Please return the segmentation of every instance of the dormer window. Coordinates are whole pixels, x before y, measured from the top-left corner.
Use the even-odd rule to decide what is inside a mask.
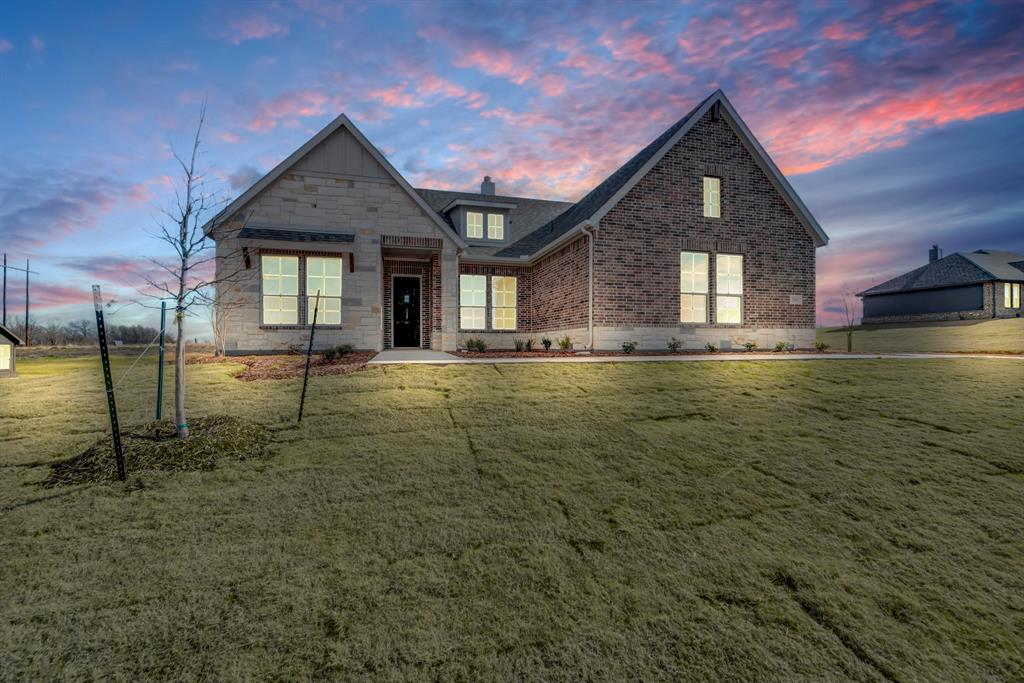
[[[467,227],[467,238],[472,239],[483,239],[483,213],[472,211],[466,213]]]
[[[504,215],[502,214],[490,213],[492,214],[488,214],[488,229],[487,238],[493,240],[504,240]]]

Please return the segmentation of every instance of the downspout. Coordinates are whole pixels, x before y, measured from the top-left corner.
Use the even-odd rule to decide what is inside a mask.
[[[588,241],[588,350],[592,353],[594,350],[594,281],[593,276],[594,254],[594,233],[597,227],[589,223],[584,223],[581,227],[582,232],[587,235]]]

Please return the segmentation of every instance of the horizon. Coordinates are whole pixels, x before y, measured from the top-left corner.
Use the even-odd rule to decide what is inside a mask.
[[[173,198],[174,150],[184,149],[197,121],[200,101],[209,103],[203,156],[211,188],[228,201],[235,197],[344,111],[413,186],[476,192],[484,175],[494,178],[500,194],[576,201],[710,93],[721,87],[828,234],[831,243],[818,251],[817,324],[834,327],[842,317],[840,298],[927,263],[927,249],[936,243],[948,254],[985,248],[1024,253],[1024,141],[1024,6],[910,1],[860,6],[773,2],[718,6],[549,4],[343,4],[296,0],[240,5],[205,3],[184,17],[179,6],[108,2],[89,7],[49,3],[13,7],[0,31],[0,72],[15,97],[0,115],[0,248],[14,267],[32,261],[32,319],[68,321],[92,315],[91,283],[121,303],[137,297],[143,275],[166,251],[146,232]],[[8,273],[8,316],[23,315],[23,275]],[[134,306],[121,312],[117,324],[154,324],[159,312]],[[208,338],[208,322],[200,318],[187,336]]]

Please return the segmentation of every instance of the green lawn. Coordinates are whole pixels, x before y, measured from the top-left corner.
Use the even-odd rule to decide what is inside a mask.
[[[275,450],[267,460],[227,463],[211,472],[133,474],[130,482],[44,489],[45,463],[74,454],[102,435],[107,417],[95,358],[24,360],[17,380],[0,380],[0,679],[134,679],[739,680],[1022,680],[1024,674],[1024,363],[1006,360],[834,361],[490,365],[375,369],[349,376],[315,378],[302,428],[291,427],[300,387],[297,381],[238,382],[235,364],[190,367],[193,414],[227,412],[261,421],[274,429]],[[149,419],[154,366],[141,364],[118,396],[125,425]]]
[[[1015,318],[970,322],[955,322],[916,324],[901,326],[872,326],[855,328],[853,339],[853,350],[868,352],[947,352],[1024,353],[1024,318]],[[832,350],[845,351],[847,347],[846,332],[843,328],[822,328],[817,331],[817,339],[829,344]]]

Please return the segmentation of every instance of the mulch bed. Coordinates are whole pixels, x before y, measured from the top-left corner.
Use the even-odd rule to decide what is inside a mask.
[[[454,351],[453,355],[466,358],[512,358],[592,356],[607,357],[642,356],[672,356],[741,354],[754,353],[769,353],[781,355],[814,353],[814,350],[794,350],[777,352],[773,349],[757,350],[749,352],[743,349],[717,351],[712,354],[705,350],[690,350],[674,352],[664,351],[636,351],[630,354],[620,351],[596,351],[591,353],[571,351],[528,351],[519,352],[512,350],[466,351]]]
[[[284,355],[218,356],[197,354],[188,356],[187,363],[192,364],[225,363],[240,363],[245,365],[246,369],[237,375],[237,379],[247,381],[271,379],[280,379],[301,378],[304,373],[306,360],[305,356],[296,354]],[[372,352],[352,352],[328,362],[320,354],[313,357],[310,369],[311,376],[348,374],[364,369],[368,361],[376,354]]]
[[[176,438],[174,421],[165,420],[122,430],[121,437],[127,472],[132,475],[141,471],[208,471],[215,468],[219,460],[248,460],[266,456],[270,440],[270,431],[262,425],[231,416],[216,415],[189,420],[190,436],[186,439]],[[100,439],[83,452],[69,459],[53,464],[50,473],[41,484],[50,487],[117,480],[116,463],[109,435]]]

